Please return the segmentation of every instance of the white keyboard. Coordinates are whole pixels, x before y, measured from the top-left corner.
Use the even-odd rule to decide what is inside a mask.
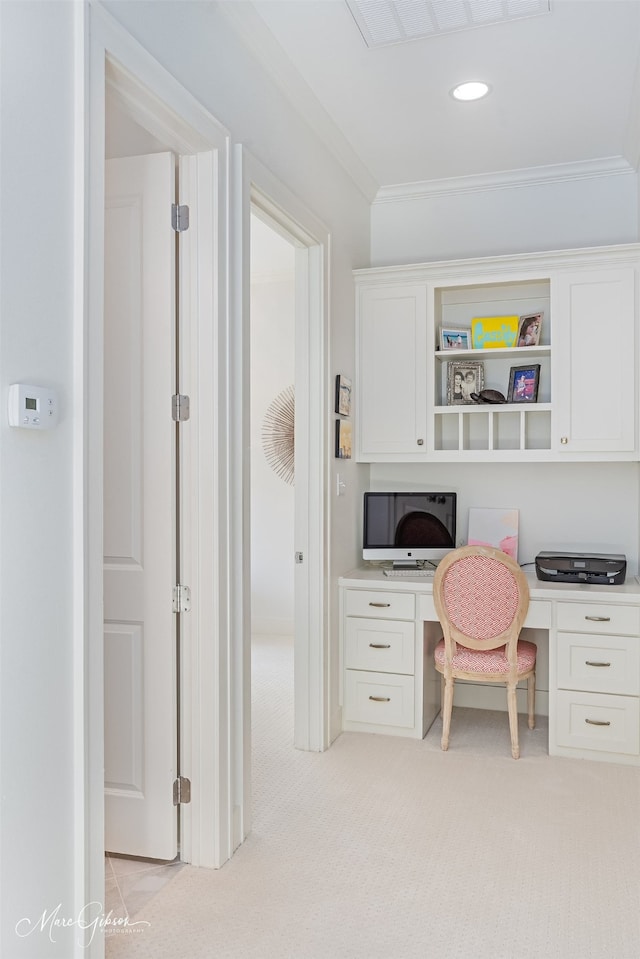
[[[396,577],[401,578],[407,577],[430,578],[434,577],[435,569],[431,568],[403,569],[405,568],[384,568],[383,572],[385,576],[396,578]]]

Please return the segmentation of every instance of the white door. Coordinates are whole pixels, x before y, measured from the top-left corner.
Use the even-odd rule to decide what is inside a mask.
[[[171,205],[175,192],[174,155],[166,153],[107,161],[106,168],[105,253],[104,418],[105,800],[105,847],[107,851],[159,859],[173,859],[177,854],[177,813],[172,798],[177,769],[176,619],[172,609],[172,589],[176,581],[175,425],[170,414],[175,378],[175,235],[171,226]]]

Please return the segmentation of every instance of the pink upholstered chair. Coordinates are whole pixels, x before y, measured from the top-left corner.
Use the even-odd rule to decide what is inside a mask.
[[[443,638],[435,648],[435,667],[442,676],[442,704],[443,726],[441,746],[444,751],[448,749],[455,679],[506,683],[512,754],[515,759],[519,758],[518,725],[516,686],[519,681],[526,679],[528,684],[528,725],[532,730],[535,725],[535,669],[537,648],[535,644],[518,639],[529,606],[529,591],[526,578],[516,562],[500,550],[491,547],[467,546],[452,551],[440,562],[435,573],[433,592],[436,611],[443,630]]]

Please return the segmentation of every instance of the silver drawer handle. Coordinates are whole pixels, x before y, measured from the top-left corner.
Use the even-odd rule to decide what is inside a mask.
[[[382,702],[380,703],[388,702],[390,701],[390,697],[382,697],[370,695],[369,700],[376,702]]]
[[[370,601],[369,606],[379,608],[387,608],[391,606],[391,604],[389,603],[375,602],[371,602]]]
[[[585,616],[585,620],[589,621],[598,622],[611,622],[611,617],[593,616]]]
[[[608,662],[590,661],[585,661],[585,665],[596,667],[610,667],[612,663]]]
[[[390,644],[380,644],[370,643],[369,646],[370,648],[379,649],[387,649],[391,648]]]
[[[586,718],[585,723],[596,726],[602,726],[606,727],[611,725],[611,721],[603,721],[593,720]]]

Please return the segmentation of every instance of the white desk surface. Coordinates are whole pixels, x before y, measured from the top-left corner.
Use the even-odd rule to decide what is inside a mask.
[[[545,599],[571,601],[585,601],[640,604],[640,579],[635,576],[627,576],[625,584],[618,586],[558,583],[551,583],[540,581],[534,572],[524,571],[529,585],[531,599]],[[401,590],[431,594],[433,587],[433,577],[388,577],[383,574],[381,567],[370,567],[351,570],[339,578],[339,585],[344,587],[384,589],[394,591]]]

